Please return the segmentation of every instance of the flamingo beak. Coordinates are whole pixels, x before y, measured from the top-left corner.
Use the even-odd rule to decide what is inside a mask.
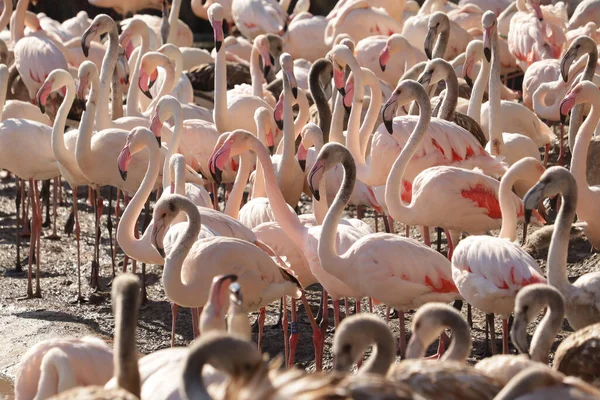
[[[311,169],[308,175],[308,181],[309,187],[312,193],[315,200],[320,201],[319,184],[323,176],[325,169],[325,159],[317,159],[317,160]]]
[[[568,82],[569,69],[574,61],[577,57],[577,49],[571,47],[563,56],[561,60],[560,67],[562,77],[564,82]]]
[[[334,67],[333,75],[334,83],[336,88],[343,97],[345,93],[344,70],[342,69],[338,70],[338,69]]]
[[[154,135],[158,143],[159,148],[162,147],[161,134],[162,127],[162,123],[159,117],[158,116],[158,112],[156,111],[152,119],[150,128]]]
[[[223,28],[223,22],[221,21],[215,21],[214,26],[213,24],[214,40],[215,49],[218,53],[219,52],[222,46],[224,37]]]
[[[430,61],[432,58],[432,51],[434,43],[437,33],[437,28],[435,27],[429,27],[424,43],[424,50],[427,57]]]
[[[469,86],[469,87],[473,88],[473,81],[471,77],[472,76],[472,72],[474,65],[474,60],[470,58],[466,60],[463,66],[463,77],[466,82]]]
[[[232,143],[229,139],[223,143],[223,144],[214,154],[210,161],[209,168],[211,175],[216,183],[220,184],[222,180],[222,172],[225,166],[227,161],[231,158],[231,149]]]
[[[390,57],[389,46],[388,48],[387,44],[381,52],[379,58],[379,64],[382,71],[383,72],[385,72],[387,63],[389,62]]]
[[[47,98],[51,92],[52,88],[52,83],[50,82],[45,82],[42,87],[38,90],[37,96],[37,102],[39,107],[42,114],[45,114],[46,109],[45,109]]]
[[[151,238],[151,245],[154,247],[161,257],[165,258],[166,255],[162,243],[162,239],[159,244],[159,236],[165,226],[163,222],[158,219],[154,219],[155,221],[159,220],[159,224],[154,225],[153,228]]]
[[[306,165],[306,160],[307,150],[303,143],[301,142],[298,148],[297,156],[298,162],[303,173],[304,171],[305,173]]]
[[[283,96],[280,96],[279,100],[276,105],[274,111],[274,119],[277,126],[280,130],[283,130],[284,126],[283,117]]]
[[[150,99],[152,99],[152,95],[149,90],[148,81],[148,77],[147,73],[143,70],[142,70],[139,77],[138,84],[140,90]]]
[[[427,88],[431,83],[432,73],[430,72],[424,72],[418,79],[418,83],[420,84],[425,88]]]
[[[560,118],[561,124],[565,123],[568,115],[571,110],[575,105],[576,103],[576,99],[575,95],[571,92],[567,94],[567,95],[561,102],[559,108]]]
[[[493,28],[489,27],[491,28],[486,28],[484,32],[484,55],[487,61],[487,62],[491,62],[491,29]]]
[[[125,180],[126,182],[127,176],[128,166],[132,158],[128,144],[127,143],[120,153],[117,160],[118,167],[120,175],[124,182]]]
[[[397,110],[398,104],[398,96],[395,91],[386,102],[382,109],[382,117],[384,125],[389,134],[393,134],[393,120],[395,116]]]

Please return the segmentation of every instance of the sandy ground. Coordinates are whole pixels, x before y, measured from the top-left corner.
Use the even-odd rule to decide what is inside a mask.
[[[80,200],[82,240],[82,291],[87,300],[84,304],[73,303],[77,292],[76,257],[75,238],[64,233],[63,228],[68,217],[72,200],[71,191],[64,185],[63,205],[58,207],[58,240],[49,239],[52,228],[44,228],[41,249],[41,277],[42,299],[20,300],[26,293],[26,273],[11,273],[15,265],[15,185],[13,179],[0,183],[0,271],[3,275],[0,281],[1,302],[0,307],[0,333],[4,339],[0,344],[0,373],[9,380],[14,378],[15,369],[21,355],[32,345],[44,339],[57,336],[80,337],[91,333],[110,341],[113,335],[114,323],[111,312],[109,285],[112,277],[111,255],[106,224],[106,212],[108,208],[108,189],[103,192],[105,199],[105,214],[102,219],[101,290],[92,293],[88,284],[93,241],[93,220],[90,207],[83,203],[88,191],[83,187],[79,194]],[[137,333],[139,353],[146,354],[170,346],[171,310],[161,285],[162,266],[148,265],[146,271],[147,300],[142,307]],[[583,238],[571,243],[568,268],[570,279],[598,269],[599,255],[591,252],[589,243]],[[314,361],[310,327],[301,304],[298,313],[300,338],[295,361],[299,367],[314,371]],[[283,336],[281,328],[276,325],[280,303],[273,303],[267,310],[265,334],[263,350],[273,356],[283,352]],[[473,350],[469,361],[474,362],[490,354],[485,349],[484,315],[474,309]],[[191,316],[189,310],[182,310],[178,316],[176,344],[181,347],[189,344],[192,339]],[[333,313],[330,308],[330,318],[323,365],[326,370],[333,364],[330,348],[333,331]],[[313,313],[317,312],[320,291],[309,291],[308,296]],[[26,270],[28,251],[28,237],[22,240],[21,263]],[[572,331],[565,322],[553,348]],[[399,334],[399,319],[389,320],[397,338]],[[376,306],[372,311],[385,318],[386,310],[384,306]],[[545,268],[546,251],[536,255],[541,266]],[[117,259],[117,274],[122,270],[123,254],[119,252]],[[500,349],[500,321],[497,317],[496,326],[498,345]],[[368,299],[362,301],[362,311],[369,309]],[[412,313],[407,313],[405,323],[408,330]],[[365,219],[374,225],[373,215],[368,213]],[[350,312],[355,310],[354,299],[350,299]],[[418,238],[418,230],[412,229],[411,235]],[[397,223],[396,232],[405,232]],[[2,393],[2,385],[8,385],[0,380],[0,397]],[[432,240],[435,244],[436,235],[432,229]],[[258,329],[253,329],[255,341]],[[251,315],[252,323],[256,318],[256,314]],[[436,343],[429,350],[434,353]],[[466,315],[466,304],[461,311]],[[138,263],[137,274],[142,270]]]

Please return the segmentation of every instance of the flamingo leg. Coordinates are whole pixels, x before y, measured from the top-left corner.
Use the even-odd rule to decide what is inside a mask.
[[[218,187],[216,183],[213,183],[212,185],[213,199],[213,206],[215,210],[219,210],[218,199]]]
[[[386,306],[386,323],[388,323],[390,318],[390,307],[388,306]]]
[[[36,250],[36,284],[35,297],[41,298],[40,275],[40,255],[41,235],[42,223],[41,212],[39,200],[39,194],[37,184],[34,180],[34,203],[31,205],[36,207],[36,215],[35,219],[36,229],[36,234],[29,239],[32,240],[35,236],[36,243],[35,252]]]
[[[407,238],[411,236],[410,231],[410,225],[405,225],[405,237],[407,237]]]
[[[76,184],[73,188],[73,210],[75,222],[75,230],[77,250],[77,269],[78,287],[78,291],[77,302],[81,302],[83,299],[81,292],[81,263],[80,240],[80,227],[78,215],[78,204],[77,187]]]
[[[21,209],[20,207],[23,195],[24,186],[24,182],[20,182],[19,178],[15,176],[15,180],[16,188],[17,195],[15,200],[16,212],[16,257],[15,272],[18,273],[22,272],[22,268],[20,260],[20,234],[19,230],[20,226],[19,219],[20,221],[20,213]]]
[[[369,312],[372,313],[373,313],[373,299],[369,297]]]
[[[94,234],[95,238],[94,251],[94,256],[92,262],[91,274],[90,281],[90,286],[94,289],[98,289],[99,285],[99,251],[100,229],[99,225],[100,221],[99,212],[99,187],[94,190],[94,211],[95,221]]]
[[[490,331],[491,350],[492,354],[493,355],[497,354],[496,341],[495,332],[494,315],[492,314],[488,314],[486,315]]]
[[[303,304],[313,331],[313,343],[315,354],[315,368],[318,373],[322,370],[322,363],[324,340],[324,336],[315,321],[311,310],[310,305],[307,300],[304,293],[302,293],[301,300]]]
[[[28,268],[28,272],[27,279],[28,277],[27,289],[27,293],[26,298],[33,298],[32,277],[32,267],[34,255],[35,247],[35,243],[34,236],[35,234],[34,229],[34,222],[32,219],[30,230],[30,239]],[[34,186],[33,181],[31,178],[29,181],[29,188],[28,192],[31,204],[33,208],[34,200],[33,201],[34,194]],[[33,210],[32,214],[36,212]]]
[[[263,337],[264,325],[266,314],[266,310],[263,306],[260,310],[258,318],[258,329],[259,327],[258,336],[258,348],[260,352],[262,349],[262,341]]]
[[[509,348],[508,337],[509,333],[508,324],[508,319],[506,318],[502,318],[502,334],[503,354],[508,354]]]
[[[399,323],[400,335],[398,345],[398,353],[400,354],[401,358],[404,358],[406,353],[406,338],[405,319],[404,312],[402,311],[398,311]]]
[[[120,220],[120,200],[121,190],[117,188],[116,198],[115,209],[115,231],[119,230],[118,229],[119,224]],[[115,242],[115,245],[112,250],[113,275],[113,279],[116,274],[115,267],[116,269],[116,263],[117,249],[118,243]]]
[[[543,164],[546,169],[547,165],[549,158],[550,144],[546,144],[545,147],[545,151]]]
[[[284,355],[286,362],[286,366],[289,361],[289,355],[288,328],[287,305],[287,299],[284,295],[281,300],[282,310],[281,309],[282,315],[282,326],[284,342]]]
[[[425,226],[421,226],[419,227],[421,231],[424,244],[429,247],[431,246],[430,230],[429,227]]]
[[[171,347],[174,347],[175,341],[175,335],[176,325],[178,310],[178,305],[175,303],[171,303],[172,320],[171,337]]]
[[[559,152],[559,156],[557,162],[559,166],[563,166],[564,164],[564,126],[562,123],[560,126],[560,135]]]
[[[299,334],[297,326],[297,314],[296,299],[292,297],[291,304],[291,313],[292,321],[291,326],[290,347],[290,352],[288,364],[288,368],[292,367],[295,362],[295,357],[296,349],[299,337]]]
[[[473,325],[472,312],[472,308],[470,304],[468,302],[467,305],[467,321],[471,329],[472,329]]]
[[[327,301],[327,291],[323,288],[322,287],[320,302],[318,312],[316,318],[316,323],[320,325],[322,321],[323,317],[324,302]]]
[[[350,307],[348,298],[346,297],[344,298],[345,306],[345,315],[346,317],[351,315]]]
[[[448,253],[447,257],[449,261],[450,259],[451,261],[453,253],[454,249],[454,246],[451,235],[449,231],[445,229],[445,234],[447,239],[448,249]]]
[[[362,205],[357,205],[356,208],[357,217],[360,221],[361,220],[364,218],[365,212],[365,207]]]
[[[339,326],[341,320],[340,309],[340,304],[339,300],[333,300],[334,316],[334,323],[335,327]],[[327,310],[323,311],[326,312],[327,312]]]
[[[355,298],[355,314],[357,314],[361,313],[361,299],[359,298]]]
[[[196,308],[192,308],[191,311],[192,316],[193,334],[193,338],[196,339],[200,334],[199,330],[199,326],[198,309]]]
[[[22,215],[16,217],[22,219],[22,231],[18,233],[21,236],[30,236],[30,225],[27,216],[29,204],[31,197],[29,191],[27,196],[25,196],[25,180],[21,180],[20,191],[21,189],[21,209]]]

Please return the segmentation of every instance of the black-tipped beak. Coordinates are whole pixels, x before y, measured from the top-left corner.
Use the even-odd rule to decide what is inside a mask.
[[[269,147],[268,145],[268,148],[270,155],[273,155],[275,151],[275,147],[274,145],[270,145]]]
[[[532,212],[532,210],[526,208],[524,212],[524,216],[525,224],[529,224],[531,220]]]
[[[422,85],[422,86],[426,88],[430,85],[431,79],[431,74],[429,73],[425,73],[418,79],[418,83]]]
[[[162,147],[162,143],[161,136],[155,136],[156,139],[159,147],[160,148]]]
[[[385,127],[389,134],[393,134],[393,120],[389,120],[385,119],[383,121]]]
[[[487,62],[491,62],[491,48],[486,46],[485,48],[484,46],[484,55],[487,61]]]
[[[316,201],[320,201],[320,191],[317,189],[312,188],[312,185],[310,188],[314,198]]]
[[[429,28],[424,42],[424,50],[427,57],[430,61],[432,58],[432,50],[436,34],[436,30],[433,28]]]
[[[346,94],[346,92],[345,87],[342,87],[338,89],[338,91],[341,95],[343,98]]]
[[[306,160],[298,160],[299,165],[303,173],[304,171],[305,173],[306,165]]]
[[[119,171],[121,178],[124,180],[122,181],[126,181],[127,177],[127,171],[124,171],[119,168]]]
[[[466,82],[471,89],[473,88],[473,83],[472,79],[468,76],[465,76],[464,78]]]
[[[348,106],[345,104],[343,104],[344,108],[346,112],[346,113],[350,114],[352,109],[352,108],[351,104],[350,106]]]
[[[152,100],[153,99],[152,95],[149,90],[144,90],[146,91],[142,91],[146,96],[147,97]],[[150,89],[150,84],[149,87]]]
[[[222,42],[221,40],[217,40],[216,42],[215,40],[215,48],[217,52],[219,52],[222,46]]]
[[[45,114],[46,109],[45,105],[42,104],[38,102],[38,105],[40,110],[42,114]]]
[[[297,99],[298,93],[298,88],[296,87],[292,87],[291,90],[293,95],[295,99]]]
[[[569,49],[562,58],[560,66],[561,74],[562,78],[565,83],[569,81],[568,80],[569,69],[576,56],[576,54],[575,49]]]
[[[154,85],[156,83],[156,79],[154,80],[150,80],[148,84],[148,89],[151,89]]]
[[[129,85],[130,79],[130,74],[126,74],[124,78],[125,85]]]
[[[379,62],[380,67],[383,73],[384,71],[385,73],[386,67],[387,66],[380,61]]]
[[[165,248],[160,247],[156,247],[157,252],[158,252],[161,257],[165,258],[166,256],[164,249]]]
[[[211,175],[213,179],[217,185],[220,185],[222,180],[222,171],[215,166],[213,163],[213,168],[209,168]]]
[[[276,124],[279,129],[279,130],[283,130],[284,128],[284,123],[283,119],[275,119]]]
[[[567,119],[567,115],[562,114],[562,111],[560,114],[560,120],[561,124],[565,124]]]
[[[81,45],[84,56],[87,58],[89,54],[89,46],[87,43],[87,37],[94,33],[93,31],[87,30],[84,34],[81,39]]]
[[[266,80],[268,76],[271,68],[270,66],[265,66],[263,71],[263,75]]]

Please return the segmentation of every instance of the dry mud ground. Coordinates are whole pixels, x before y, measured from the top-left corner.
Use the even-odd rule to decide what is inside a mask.
[[[88,284],[93,241],[93,222],[91,207],[83,203],[88,191],[83,187],[79,193],[82,240],[82,291],[88,302],[81,304],[73,303],[77,288],[75,239],[62,231],[68,217],[72,199],[70,190],[64,185],[63,205],[58,208],[58,228],[60,239],[50,240],[51,228],[44,228],[41,249],[41,278],[42,298],[25,300],[20,299],[26,292],[26,275],[10,273],[15,265],[15,185],[13,179],[0,183],[0,335],[5,339],[0,342],[0,395],[10,396],[10,382],[14,377],[16,366],[22,354],[35,343],[51,337],[76,337],[93,334],[112,341],[114,322],[111,311],[109,282],[112,276],[112,270],[106,220],[108,191],[104,191],[105,205],[102,221],[101,288],[96,294],[91,292]],[[137,333],[138,350],[142,355],[170,346],[171,307],[164,294],[161,283],[162,266],[148,265],[146,271],[147,300],[142,307]],[[572,279],[599,268],[599,255],[591,252],[589,243],[583,238],[570,243],[568,274]],[[301,304],[298,314],[300,338],[295,362],[301,369],[314,370],[313,350],[310,327]],[[263,350],[273,356],[283,352],[283,335],[281,329],[275,326],[278,315],[279,303],[273,303],[267,310]],[[474,362],[488,355],[484,346],[484,315],[474,309],[473,346],[470,362]],[[191,315],[188,309],[180,311],[177,326],[176,344],[183,347],[192,341]],[[324,358],[324,369],[332,368],[332,357],[330,348],[334,327],[329,325]],[[29,240],[25,237],[22,241],[21,263],[26,270]],[[319,298],[317,291],[309,291],[307,296],[316,315]],[[561,340],[572,331],[566,321],[552,349],[557,347]],[[398,318],[390,320],[390,325],[398,338]],[[385,317],[385,306],[375,306],[373,312]],[[544,269],[546,251],[536,257]],[[121,270],[123,253],[117,255],[117,271]],[[411,313],[407,313],[406,328],[410,327]],[[362,310],[368,310],[368,300],[362,301]],[[500,331],[500,320],[496,319],[496,332]],[[374,223],[373,215],[367,213],[367,220]],[[354,311],[354,300],[350,299],[350,311]],[[418,230],[413,229],[411,235],[418,238]],[[396,232],[405,232],[397,223]],[[430,347],[430,354],[435,351],[435,344]],[[435,242],[435,233],[432,229],[432,241]],[[250,317],[253,322],[256,318],[256,313]],[[333,324],[332,310],[329,324]],[[138,263],[137,274],[142,268]],[[466,304],[462,310],[466,316]],[[254,340],[258,333],[254,328]]]

